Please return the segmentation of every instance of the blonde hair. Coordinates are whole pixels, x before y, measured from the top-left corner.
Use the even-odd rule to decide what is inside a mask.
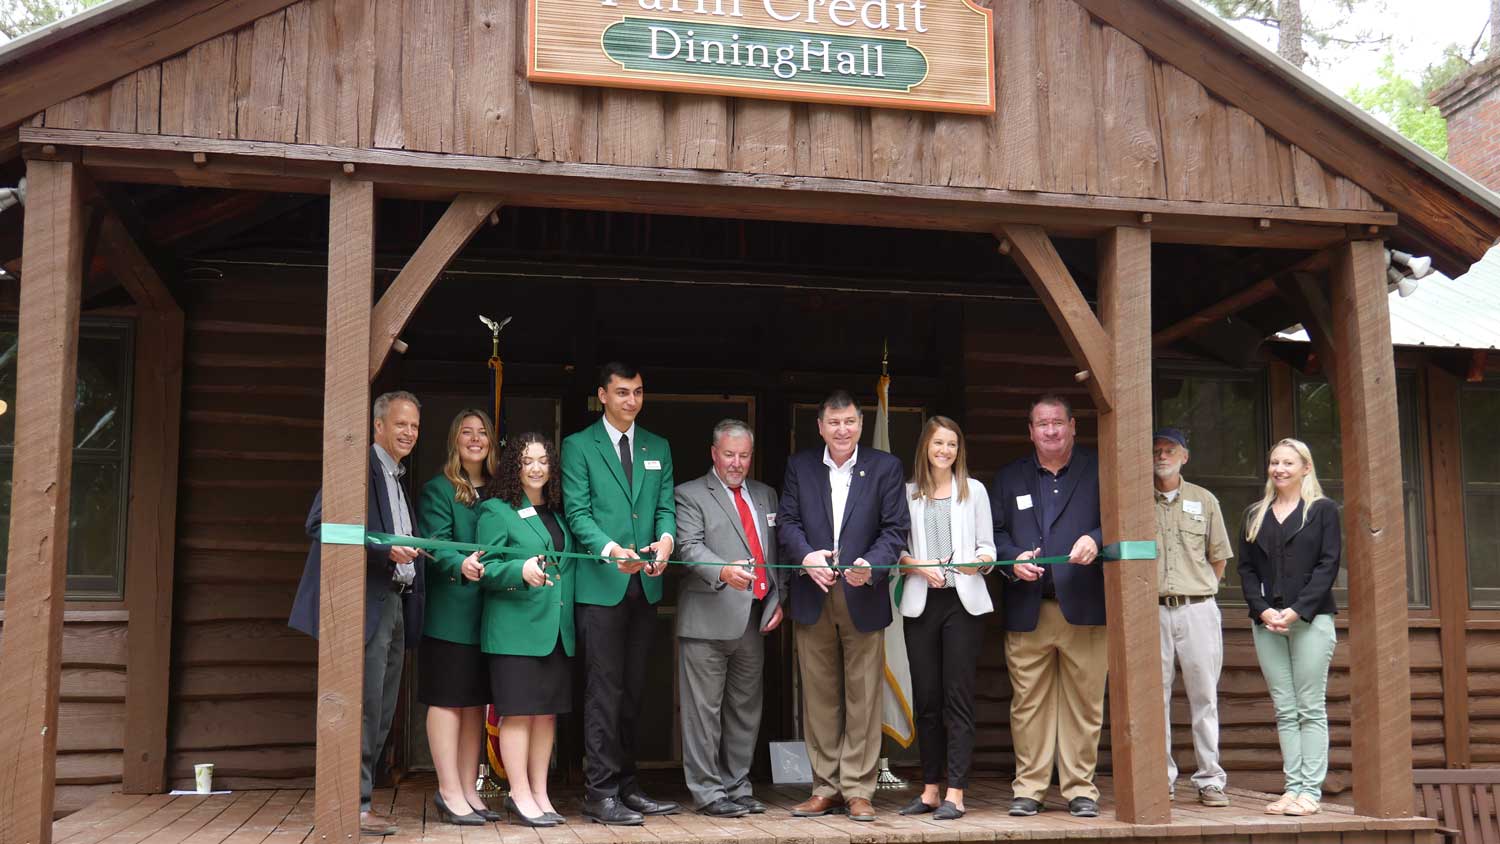
[[[1285,447],[1293,450],[1309,470],[1302,480],[1300,494],[1303,504],[1303,525],[1305,525],[1312,505],[1318,500],[1325,497],[1317,476],[1310,450],[1306,444],[1299,440],[1291,438],[1285,438],[1276,443],[1267,454],[1267,463],[1276,449]],[[1268,473],[1263,498],[1252,507],[1248,514],[1246,536],[1248,540],[1254,541],[1276,496],[1275,486]]]
[[[478,495],[465,473],[457,444],[457,438],[465,420],[472,417],[480,420],[489,444],[489,450],[482,466],[483,477],[483,483],[494,477],[497,466],[497,453],[499,449],[493,423],[485,411],[473,408],[460,410],[451,423],[447,443],[447,454],[443,474],[455,488],[455,500],[467,506],[472,506],[478,499]]]
[[[932,416],[925,424],[917,446],[914,467],[913,483],[915,487],[912,499],[931,498],[936,491],[936,486],[928,456],[928,446],[938,430],[945,429],[953,432],[957,440],[956,456],[952,467],[954,495],[959,502],[965,501],[968,496],[968,474],[966,466],[966,449],[964,435],[956,422],[946,416]]]

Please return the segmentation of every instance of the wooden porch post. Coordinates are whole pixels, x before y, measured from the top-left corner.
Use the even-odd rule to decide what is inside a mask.
[[[1150,231],[1138,228],[1115,228],[1101,238],[1098,255],[1099,317],[1109,337],[1114,376],[1113,407],[1099,414],[1101,512],[1105,542],[1154,539],[1155,533],[1154,501],[1150,452],[1152,420]],[[1108,606],[1108,679],[1110,714],[1110,746],[1118,819],[1136,823],[1168,823],[1172,815],[1166,779],[1166,714],[1163,709],[1155,563],[1137,560],[1104,563]]]
[[[1402,486],[1395,376],[1382,242],[1356,240],[1334,250],[1331,291],[1333,342],[1339,369],[1335,383],[1340,412],[1345,496],[1343,561],[1348,572],[1352,692],[1352,776],[1356,812],[1373,817],[1410,816],[1413,797],[1408,625]]]
[[[0,841],[27,844],[50,843],[54,799],[62,627],[65,595],[74,414],[84,231],[81,168],[70,161],[28,161],[29,189],[23,231],[24,281],[20,288],[15,436],[4,628],[0,646],[0,748]]]
[[[371,435],[369,369],[374,252],[374,192],[372,182],[339,179],[331,183],[330,202],[322,492],[323,524],[366,525],[368,452]],[[326,844],[358,842],[366,562],[363,545],[323,544],[321,562],[315,809],[317,840]]]

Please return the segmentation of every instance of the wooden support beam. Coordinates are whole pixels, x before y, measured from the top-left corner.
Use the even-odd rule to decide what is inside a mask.
[[[1152,338],[1152,346],[1159,349],[1170,345],[1176,341],[1208,329],[1215,324],[1251,306],[1276,296],[1280,290],[1278,281],[1285,273],[1298,271],[1311,272],[1327,269],[1329,255],[1325,252],[1319,252],[1287,269],[1269,276],[1208,306],[1185,318],[1156,332]]]
[[[165,791],[177,494],[185,324],[181,308],[117,215],[106,211],[100,224],[99,252],[112,273],[140,307],[136,340],[125,594],[128,611],[126,713],[122,790],[126,793],[159,793]]]
[[[500,205],[502,197],[490,194],[462,194],[455,199],[409,260],[390,287],[381,297],[373,315],[369,354],[369,381],[373,382],[401,332],[440,274]]]
[[[1028,279],[1052,318],[1079,367],[1092,375],[1085,382],[1097,410],[1102,413],[1110,410],[1115,393],[1111,344],[1109,337],[1080,291],[1046,232],[1037,225],[1003,225],[995,235],[1012,244],[1010,255]],[[1146,327],[1149,333],[1149,314]]]
[[[33,161],[28,164],[28,203],[24,222],[23,253],[27,266],[26,282],[20,286],[15,434],[5,608],[5,629],[0,641],[0,777],[0,841],[50,843],[54,801],[62,629],[65,598],[78,337],[85,221],[83,210],[83,172],[74,163]]]
[[[1277,277],[1277,284],[1284,298],[1292,305],[1309,337],[1315,353],[1321,363],[1324,375],[1336,391],[1340,368],[1338,364],[1340,352],[1334,341],[1333,327],[1335,320],[1334,312],[1327,295],[1321,285],[1319,277],[1307,272],[1296,272]]]
[[[1348,572],[1350,623],[1349,627],[1352,722],[1352,778],[1356,813],[1379,818],[1410,816],[1412,809],[1412,756],[1406,560],[1396,388],[1382,242],[1354,240],[1335,253],[1332,275],[1333,338],[1339,365],[1335,387],[1340,414],[1344,484],[1344,564]]]
[[[1113,371],[1112,403],[1099,414],[1100,491],[1105,543],[1156,537],[1150,449],[1152,415],[1150,230],[1119,227],[1101,239],[1099,247],[1099,307]],[[1108,673],[1111,745],[1117,817],[1126,822],[1158,824],[1170,822],[1171,810],[1166,779],[1166,713],[1163,708],[1155,561],[1134,560],[1103,563],[1108,607]]]
[[[330,203],[322,491],[322,524],[366,525],[370,425],[370,389],[367,375],[373,290],[375,201],[373,184],[341,177],[331,184]],[[360,769],[366,560],[363,545],[322,544],[319,619],[315,822],[322,844],[355,844],[359,838]]]
[[[1425,368],[1428,449],[1432,486],[1432,506],[1428,514],[1434,528],[1435,548],[1430,564],[1436,573],[1436,607],[1440,621],[1440,648],[1442,659],[1443,730],[1446,768],[1468,768],[1472,761],[1469,739],[1469,702],[1466,626],[1469,618],[1468,567],[1461,446],[1460,379],[1440,364],[1429,361]]]

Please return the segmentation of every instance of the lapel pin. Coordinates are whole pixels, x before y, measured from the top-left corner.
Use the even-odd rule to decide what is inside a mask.
[[[860,477],[864,477],[866,472],[862,470],[858,473]]]

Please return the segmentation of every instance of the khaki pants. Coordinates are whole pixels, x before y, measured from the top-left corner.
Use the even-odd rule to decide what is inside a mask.
[[[1055,760],[1063,799],[1086,797],[1097,800],[1100,794],[1093,782],[1102,727],[1108,658],[1105,626],[1074,626],[1066,621],[1056,600],[1042,600],[1037,628],[1029,632],[1008,632],[1006,639],[1006,655],[1013,691],[1010,723],[1017,770],[1013,786],[1013,796],[1041,800],[1048,789]]]
[[[811,625],[796,624],[795,642],[802,690],[802,716],[807,749],[813,773],[815,796],[873,799],[881,740],[881,716],[884,663],[883,631],[860,632],[852,622],[844,595],[844,586],[840,581],[831,588],[818,621]]]

